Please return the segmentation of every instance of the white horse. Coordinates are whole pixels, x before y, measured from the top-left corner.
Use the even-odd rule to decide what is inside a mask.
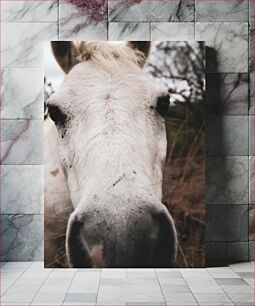
[[[164,116],[169,106],[169,96],[167,90],[158,85],[146,76],[142,69],[150,50],[150,42],[131,42],[121,45],[99,42],[83,42],[75,44],[71,42],[52,42],[53,53],[58,63],[66,74],[66,78],[58,91],[51,96],[47,103],[50,119],[46,119],[45,130],[45,266],[94,267],[171,267],[175,264],[177,240],[175,226],[167,208],[161,203],[162,191],[162,175],[166,154],[166,136]]]

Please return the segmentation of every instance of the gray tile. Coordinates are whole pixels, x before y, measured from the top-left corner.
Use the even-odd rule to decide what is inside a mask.
[[[189,286],[193,294],[196,296],[196,294],[207,293],[209,293],[213,295],[215,294],[222,293],[224,292],[220,286],[217,283],[213,284],[208,284],[201,283],[197,284],[189,284]]]
[[[249,154],[250,156],[254,156],[254,116],[249,116]]]
[[[227,295],[224,293],[212,293],[214,294],[207,292],[209,293],[196,293],[195,296],[196,300],[198,301],[199,305],[234,305]]]
[[[25,291],[24,290],[21,292],[11,292],[13,291],[9,289],[1,298],[1,303],[2,305],[6,305],[6,303],[21,303],[19,304],[23,305],[23,303],[28,303],[32,302],[35,292],[29,291],[31,292]]]
[[[254,304],[254,294],[252,293],[229,293],[228,295],[230,298],[235,304],[235,305],[242,306],[247,306],[249,305],[253,306]]]
[[[230,21],[234,22],[243,21],[248,21],[248,0],[238,0],[224,1],[219,4],[218,0],[213,1],[213,0],[208,1],[200,0],[196,0],[196,21],[204,21],[208,22],[213,21]]]
[[[119,284],[118,286],[100,286],[98,291],[97,304],[101,305],[110,304],[114,305],[123,304],[125,305],[127,301],[126,299],[125,290],[126,292],[125,285],[120,283]]]
[[[47,292],[40,293],[40,291],[35,297],[31,305],[62,305],[64,298],[66,294],[65,292],[61,292],[57,293],[57,292],[53,294],[50,294]]]
[[[254,104],[254,23],[253,23],[249,25],[249,93],[250,101],[249,99],[250,113],[251,115],[255,115]]]
[[[254,116],[255,115],[254,102],[254,70],[250,70],[249,77],[249,114]]]
[[[254,0],[249,0],[249,19],[251,22],[254,21]]]
[[[107,1],[102,1],[95,4],[97,10],[97,14],[95,14],[95,9],[88,8],[89,2],[85,2],[73,1],[73,3],[66,1],[59,1],[59,40],[107,40],[107,24],[106,20],[107,14]]]
[[[108,29],[108,39],[111,40],[116,41],[129,40],[142,41],[146,41],[150,40],[150,24],[148,23],[123,22],[122,22],[112,22],[108,24],[109,28]]]
[[[250,293],[250,294],[254,293],[254,289],[250,286],[247,284],[243,284],[245,285],[223,285],[221,286],[224,291],[228,294],[233,293]]]
[[[252,278],[246,278],[244,279],[249,286],[253,288],[254,291],[255,286],[254,281],[254,277]]]
[[[25,165],[20,166],[18,165],[1,165],[1,185],[2,189],[1,196],[1,214],[38,214],[43,213],[43,166]]]
[[[208,47],[206,51],[206,72],[220,72],[224,73],[241,72],[248,72],[248,23],[232,22],[234,23],[221,22],[223,23],[217,22],[212,23],[206,22],[202,23],[198,21],[195,26],[195,39],[198,41],[206,41],[206,46]],[[242,58],[242,61],[239,59]]]
[[[219,116],[215,117],[210,117],[207,122],[206,133],[206,156],[244,156],[248,155],[248,149],[249,145],[248,140],[248,128],[249,116]]]
[[[139,269],[127,269],[127,278],[134,279],[156,279],[156,274],[154,269],[141,269],[137,268]]]
[[[206,266],[217,266],[220,264],[227,263],[227,243],[225,242],[206,242]]]
[[[167,305],[187,305],[198,305],[198,304],[194,297],[192,293],[179,293],[181,294],[171,293],[173,294],[168,294],[165,298]]]
[[[248,205],[208,205],[206,211],[206,241],[248,241]]]
[[[242,262],[238,263],[229,265],[230,268],[237,273],[242,272],[254,272],[254,262]]]
[[[248,204],[248,157],[236,156],[237,157],[213,158],[206,158],[206,204]]]
[[[255,276],[255,273],[253,272],[238,272],[237,274],[242,278],[252,278],[252,280]]]
[[[188,23],[182,22],[178,23],[160,22],[158,23],[152,23],[151,30],[151,34],[152,40],[169,41],[193,41],[194,39],[195,32],[194,31],[194,24],[192,23]]]
[[[254,261],[254,241],[249,241],[249,259],[250,261]]]
[[[130,286],[130,285],[126,287],[126,293],[125,291],[126,297],[126,302],[134,302],[132,303],[141,302],[156,302],[154,301],[161,302],[165,302],[165,300],[159,285],[155,286],[147,286],[143,285],[139,286]]]
[[[169,293],[171,296],[174,293],[178,294],[191,293],[190,289],[189,289],[188,285],[173,285],[175,284],[170,285],[166,284],[168,285],[161,284],[161,288],[163,293],[166,299]]]
[[[39,68],[6,68],[2,70],[2,86],[1,90],[2,104],[1,118],[8,119],[43,119],[43,74],[43,70]]]
[[[249,260],[249,243],[248,241],[246,242],[228,242],[227,245],[228,259],[228,263],[240,262]]]
[[[254,156],[250,156],[249,159],[249,204],[254,204]]]
[[[65,298],[64,302],[72,302],[77,303],[75,302],[86,303],[95,303],[97,298],[97,293],[67,293],[66,297]]]
[[[130,302],[126,303],[126,305],[135,306],[135,305],[139,306],[141,305],[145,306],[149,305],[147,306],[151,305],[155,306],[166,305],[166,303],[164,302],[159,302],[155,301],[153,302]]]
[[[108,268],[104,268],[103,270],[102,268],[101,279],[101,280],[106,279],[121,279],[126,278],[126,269],[120,268],[114,268],[116,269]]]
[[[140,22],[153,21],[157,22],[161,21],[188,22],[194,21],[194,0],[182,0],[184,1],[174,0],[169,1],[167,0],[145,0],[139,1],[113,0],[109,0],[108,5],[109,22],[110,21]]]
[[[12,164],[10,165],[25,164],[23,165],[43,164],[43,120],[1,120],[1,147],[2,149],[1,164]]]
[[[43,215],[1,215],[1,219],[2,251],[2,258],[6,261],[12,261],[35,260],[42,260],[43,231]]]
[[[206,76],[206,110],[209,115],[248,115],[248,73],[230,73],[226,74],[222,73],[207,73]]]
[[[215,279],[219,285],[246,285],[246,283],[243,279],[239,278],[215,278]]]
[[[27,67],[42,67],[43,63],[43,41],[48,40],[55,40],[58,38],[57,23],[39,22],[10,22],[2,24],[2,44],[4,47],[1,54],[2,60],[2,68],[11,67],[18,67],[22,68]],[[10,33],[15,33],[15,35],[10,35]]]
[[[6,22],[15,21],[19,21],[38,22],[42,21],[57,22],[58,14],[58,0],[36,1],[29,1],[23,0],[19,1],[13,0],[15,1],[9,1],[3,0],[1,3],[2,17],[2,21]]]
[[[227,266],[221,267],[217,266],[219,267],[207,268],[207,270],[213,278],[240,278],[240,277],[234,270]]]
[[[250,241],[254,241],[254,204],[250,204],[249,207],[249,239]]]

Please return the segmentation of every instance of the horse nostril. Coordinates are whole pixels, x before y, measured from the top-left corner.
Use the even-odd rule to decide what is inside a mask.
[[[91,264],[89,251],[85,241],[82,238],[82,233],[84,229],[84,224],[81,220],[81,216],[77,214],[73,214],[70,218],[68,222],[67,233],[67,239],[66,243],[67,255],[69,263],[70,266],[76,268],[82,268],[91,267]]]

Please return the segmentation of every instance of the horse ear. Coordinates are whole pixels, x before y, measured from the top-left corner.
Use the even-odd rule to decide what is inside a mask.
[[[128,41],[128,46],[135,50],[136,50],[140,51],[143,55],[143,56],[139,62],[140,66],[143,67],[146,61],[150,51],[151,42],[149,41],[130,41],[129,43]]]
[[[52,49],[53,53],[54,56],[59,65],[66,74],[79,62],[78,58],[79,54],[79,52],[77,48],[73,42],[67,41],[52,41],[51,44]]]

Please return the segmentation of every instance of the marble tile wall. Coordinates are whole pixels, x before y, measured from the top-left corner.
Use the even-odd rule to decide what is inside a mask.
[[[208,116],[206,148],[207,155],[206,178],[206,196],[207,212],[206,247],[208,264],[212,264],[251,260],[254,256],[253,216],[254,186],[254,53],[253,45],[254,37],[254,0],[248,0],[122,0],[105,0],[105,5],[101,5],[95,15],[81,0],[77,6],[70,0],[23,0],[1,0],[1,116],[1,174],[2,178],[1,215],[4,249],[2,260],[37,260],[43,258],[43,158],[42,154],[43,142],[43,51],[42,44],[44,40],[173,40],[204,40],[206,45],[207,112]]]

